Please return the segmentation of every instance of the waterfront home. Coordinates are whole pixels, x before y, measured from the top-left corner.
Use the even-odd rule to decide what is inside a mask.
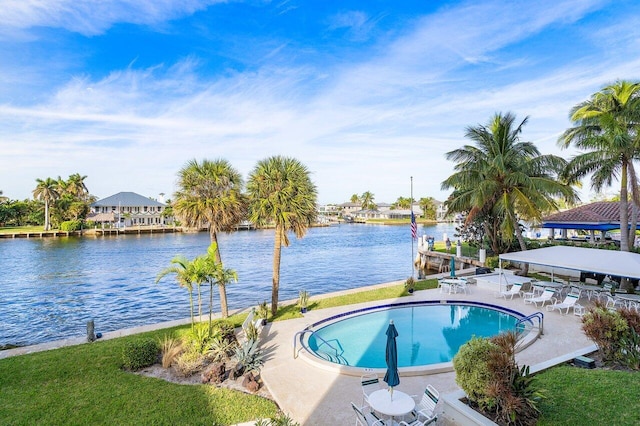
[[[168,205],[132,192],[120,192],[113,195],[97,201],[91,204],[91,212],[86,219],[116,227],[139,226],[155,226],[168,225],[173,223],[173,217],[166,217],[162,214]]]

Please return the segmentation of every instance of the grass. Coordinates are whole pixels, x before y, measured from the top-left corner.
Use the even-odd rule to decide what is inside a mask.
[[[27,232],[43,232],[44,228],[40,225],[35,226],[16,226],[0,227],[0,234],[7,234]]]
[[[591,370],[567,366],[558,366],[536,375],[540,387],[545,390],[546,397],[541,404],[542,415],[538,422],[538,426],[565,425],[640,425],[640,410],[638,410],[638,395],[640,395],[640,378],[637,372],[616,371],[599,369]]]

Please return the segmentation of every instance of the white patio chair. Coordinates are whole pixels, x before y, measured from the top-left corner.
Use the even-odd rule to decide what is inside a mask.
[[[512,300],[515,295],[516,295],[520,296],[522,289],[523,284],[519,283],[514,283],[509,290],[500,292],[498,296],[503,297],[506,301],[507,297]]]
[[[532,284],[532,288],[528,291],[523,291],[522,294],[523,299],[527,299],[540,296],[544,291],[545,287],[542,285],[536,284],[534,281]]]
[[[363,406],[368,403],[368,395],[377,390],[381,389],[378,375],[374,374],[365,374],[361,376],[361,386],[363,394]]]
[[[613,296],[607,296],[607,301],[605,307],[610,310],[616,310],[621,307],[622,307],[626,306],[623,300]]]
[[[357,407],[352,401],[351,405],[356,414],[356,419],[355,426],[384,426],[386,425],[384,421],[376,416],[370,409],[368,406],[361,407]]]
[[[439,399],[439,392],[434,387],[428,384],[419,402],[411,413],[415,419],[411,422],[407,423],[411,426],[418,425],[426,425],[434,422],[437,418],[434,412]]]
[[[541,303],[540,307],[544,306],[545,302],[555,303],[557,299],[556,300],[555,294],[555,290],[551,288],[546,288],[540,296],[524,299],[525,304],[533,304],[537,307],[537,303]]]
[[[561,303],[555,303],[546,307],[546,311],[552,311],[558,309],[561,313],[565,308],[566,310],[565,314],[568,314],[570,309],[574,307],[580,296],[576,294],[568,294],[565,298]]]

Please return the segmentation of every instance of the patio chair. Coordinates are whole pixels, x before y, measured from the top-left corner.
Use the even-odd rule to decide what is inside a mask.
[[[622,307],[626,306],[623,300],[616,297],[611,296],[607,296],[607,301],[605,307],[610,310],[614,311],[621,307]]]
[[[363,394],[363,406],[368,402],[368,395],[377,390],[381,389],[380,384],[379,377],[375,374],[365,374],[361,376],[361,386]]]
[[[569,310],[574,307],[580,296],[574,293],[569,293],[561,303],[555,303],[546,307],[546,311],[552,311],[558,309],[562,313],[563,309],[567,309],[566,310],[565,314],[568,314]]]
[[[507,299],[507,297],[512,300],[515,295],[516,295],[520,296],[522,289],[523,284],[519,283],[514,283],[509,290],[500,292],[497,296]]]
[[[555,294],[555,290],[551,288],[546,288],[540,296],[524,299],[525,304],[531,303],[538,307],[537,303],[541,303],[540,308],[547,302],[555,303],[557,299],[556,300]]]
[[[532,288],[528,291],[523,291],[522,294],[523,299],[527,299],[540,296],[544,291],[545,287],[542,285],[537,284],[534,282],[532,282]]]
[[[357,407],[352,401],[351,405],[356,414],[356,426],[385,426],[385,422],[379,418],[372,412],[368,406],[361,407]]]
[[[456,285],[456,287],[466,294],[470,294],[469,284],[470,284],[467,278],[465,277],[460,277],[458,278],[459,282]]]
[[[429,384],[426,388],[419,402],[411,413],[414,417],[413,422],[407,423],[411,426],[418,425],[426,425],[436,421],[437,416],[434,413],[437,404],[439,400],[439,392]]]
[[[401,421],[397,424],[400,426],[425,426],[427,423],[422,422],[416,419],[408,423],[405,421]]]

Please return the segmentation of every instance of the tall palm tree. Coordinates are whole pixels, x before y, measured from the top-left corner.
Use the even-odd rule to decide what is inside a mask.
[[[436,210],[434,201],[433,197],[423,197],[417,202],[421,208],[423,212],[423,217],[427,219],[431,219],[436,220]]]
[[[58,191],[58,182],[50,177],[45,179],[36,179],[37,185],[33,192],[34,199],[44,201],[45,207],[45,219],[44,230],[48,231],[50,227],[49,208],[51,203],[58,199],[60,195]]]
[[[197,276],[197,273],[194,262],[190,261],[185,256],[178,255],[171,260],[171,266],[164,269],[157,275],[155,282],[156,284],[169,274],[175,274],[175,279],[179,286],[186,289],[189,295],[190,308],[191,324],[193,329],[194,323],[194,314],[193,291],[193,284]]]
[[[557,177],[567,163],[562,158],[551,155],[541,155],[533,143],[520,141],[521,132],[528,118],[516,125],[514,115],[510,113],[504,115],[497,113],[486,126],[468,127],[464,136],[475,143],[446,153],[447,159],[455,162],[455,173],[445,180],[441,185],[443,189],[455,189],[447,204],[449,212],[469,212],[465,222],[470,223],[477,217],[499,217],[498,228],[492,227],[490,223],[485,223],[485,231],[495,241],[501,240],[512,241],[515,234],[521,250],[527,250],[519,222],[522,219],[530,221],[540,220],[544,213],[558,209],[554,197],[562,197],[572,201],[578,198],[575,190],[568,185],[558,181]],[[494,250],[500,245],[493,245]]]
[[[590,99],[575,106],[571,111],[571,119],[575,126],[566,130],[558,141],[560,146],[566,148],[572,144],[585,152],[572,158],[567,166],[564,174],[567,179],[578,179],[591,174],[591,187],[598,191],[607,186],[611,186],[614,179],[620,180],[620,199],[621,251],[627,251],[633,246],[635,237],[635,225],[629,233],[629,204],[628,187],[632,189],[632,198],[637,206],[640,202],[640,192],[637,184],[638,178],[633,164],[640,156],[639,128],[640,124],[640,84],[627,81],[620,81],[605,87],[600,91],[592,95]]]
[[[360,199],[362,204],[362,208],[365,209],[375,209],[376,207],[375,203],[374,202],[374,194],[369,191],[366,191],[361,195]]]
[[[350,199],[351,203],[358,203],[360,201],[360,197],[356,194],[353,194]]]
[[[217,237],[218,231],[229,232],[236,230],[238,224],[246,217],[247,207],[246,197],[242,194],[243,182],[241,175],[225,159],[217,159],[212,161],[204,159],[201,164],[196,160],[189,161],[178,173],[179,180],[178,184],[179,190],[175,193],[173,207],[175,213],[187,226],[198,227],[207,225],[209,230],[211,243],[215,245],[215,258],[218,263],[222,263]],[[222,317],[228,317],[228,306],[225,286],[219,286],[221,309]]]
[[[84,181],[88,176],[83,176],[78,173],[70,175],[66,183],[66,190],[68,193],[81,200],[84,201],[86,200],[89,192]]]
[[[258,225],[270,223],[275,224],[274,250],[272,280],[272,315],[276,314],[277,310],[280,274],[281,247],[290,245],[287,232],[293,231],[297,238],[302,238],[306,233],[310,225],[314,223],[317,213],[316,203],[317,199],[317,190],[310,178],[310,173],[306,167],[296,159],[280,156],[273,156],[259,162],[249,176],[247,187],[249,197],[250,215],[250,220]]]

